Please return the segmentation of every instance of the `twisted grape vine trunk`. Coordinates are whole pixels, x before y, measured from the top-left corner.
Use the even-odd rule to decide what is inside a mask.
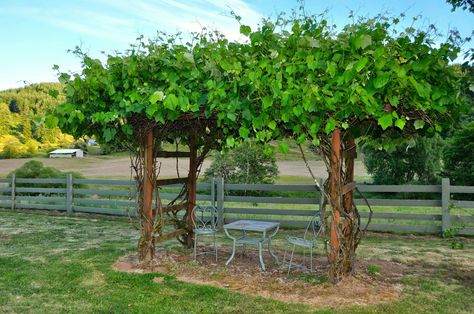
[[[326,224],[330,228],[329,233],[330,237],[328,254],[329,266],[329,274],[330,280],[334,283],[338,282],[344,277],[350,275],[353,271],[356,258],[356,251],[361,239],[360,216],[358,210],[353,201],[353,191],[355,187],[354,176],[354,159],[356,156],[356,146],[353,137],[348,133],[343,133],[340,129],[336,129],[333,133],[331,139],[325,136],[321,137],[321,153],[326,163],[327,169],[329,174],[329,178],[326,182],[326,190],[330,192],[325,196],[330,206],[330,224]]]
[[[143,189],[140,191],[143,207],[139,214],[141,215],[142,225],[142,231],[138,246],[139,254],[139,259],[142,261],[151,261],[155,256],[155,248],[153,226],[153,195],[155,178],[153,148],[153,132],[151,128],[146,136],[146,140],[143,144],[143,159],[144,163],[143,172]]]

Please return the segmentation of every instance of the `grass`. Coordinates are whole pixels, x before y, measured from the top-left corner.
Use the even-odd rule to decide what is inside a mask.
[[[367,272],[371,275],[373,276],[379,274],[381,270],[379,266],[371,264],[368,264],[367,267]]]
[[[415,270],[412,275],[402,277],[404,296],[400,301],[373,306],[359,306],[338,310],[283,303],[278,301],[252,296],[245,296],[223,289],[180,282],[169,276],[161,274],[127,274],[113,271],[110,266],[118,257],[134,251],[138,233],[124,220],[105,220],[87,217],[73,217],[50,215],[40,213],[0,211],[0,295],[0,313],[63,313],[67,312],[108,313],[112,312],[125,313],[386,313],[468,313],[474,311],[471,300],[474,290],[472,274],[474,247],[473,242],[468,242],[463,250],[451,250],[448,243],[441,239],[396,239],[373,237],[365,239],[359,250],[359,257],[386,260],[394,260],[414,268],[428,268],[433,271],[421,276]],[[302,278],[315,284],[328,284],[319,278]],[[152,283],[152,279],[157,276],[165,277],[165,282],[161,284]],[[283,246],[283,233],[277,242],[277,246]],[[171,241],[166,245],[171,249],[175,242]]]

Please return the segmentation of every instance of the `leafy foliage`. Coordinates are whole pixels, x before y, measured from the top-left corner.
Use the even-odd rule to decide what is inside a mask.
[[[215,176],[222,176],[226,182],[233,183],[243,183],[248,184],[265,183],[269,184],[273,183],[278,175],[278,168],[276,164],[276,160],[273,152],[267,150],[262,146],[250,141],[246,141],[227,152],[217,152],[213,155],[214,159],[212,163],[205,173],[205,177],[209,180]]]
[[[412,146],[399,147],[394,152],[389,152],[377,149],[369,145],[363,146],[364,160],[364,165],[366,166],[368,173],[372,175],[374,184],[406,184],[410,183],[429,184],[434,184],[439,183],[442,164],[442,149],[444,142],[440,137],[435,137],[431,138],[418,138]]]
[[[458,92],[465,82],[465,77],[449,66],[449,61],[455,59],[460,50],[454,38],[436,48],[431,35],[437,33],[433,27],[425,31],[419,31],[410,26],[400,33],[396,31],[401,18],[379,17],[359,20],[338,31],[325,20],[314,16],[301,16],[288,20],[266,21],[255,31],[242,24],[241,31],[249,40],[245,43],[230,43],[221,35],[213,33],[195,34],[193,42],[184,45],[177,43],[175,36],[162,36],[148,43],[139,42],[133,49],[123,54],[109,55],[106,64],[90,57],[78,49],[74,52],[83,59],[83,73],[60,73],[60,81],[65,83],[66,100],[47,121],[51,125],[58,125],[65,131],[74,135],[95,135],[99,141],[133,142],[133,128],[130,122],[134,116],[144,116],[163,125],[177,120],[185,114],[215,118],[225,141],[221,144],[230,147],[249,136],[264,141],[290,134],[300,143],[310,138],[317,145],[319,134],[329,134],[336,128],[342,128],[357,138],[374,138],[383,148],[388,149],[397,143],[408,140],[413,134],[438,133],[449,127],[463,109],[463,95]]]
[[[457,130],[449,141],[443,153],[444,165],[444,176],[449,177],[451,180],[452,184],[459,185],[474,185],[474,121],[469,122],[469,123]]]
[[[88,135],[96,137],[99,142],[136,145],[137,131],[141,125],[133,124],[135,118],[142,117],[162,126],[182,119],[191,120],[195,118],[216,120],[220,131],[219,144],[233,146],[236,141],[233,136],[239,128],[237,109],[243,109],[250,115],[250,104],[244,109],[242,103],[237,103],[230,98],[235,98],[235,85],[229,76],[228,62],[232,61],[225,53],[230,44],[218,34],[210,33],[203,35],[195,35],[196,44],[176,45],[176,37],[163,35],[148,43],[141,42],[124,55],[109,55],[106,64],[102,64],[99,60],[91,58],[78,49],[74,52],[83,59],[83,71],[72,76],[66,73],[60,73],[60,81],[65,83],[66,102],[55,109],[55,115],[49,115],[46,122],[51,126],[58,125],[64,130],[76,136]],[[169,127],[167,140],[172,142],[179,137],[182,144],[186,144],[185,131],[177,127]],[[206,129],[207,134],[214,130]]]
[[[318,134],[329,134],[336,128],[341,128],[356,138],[373,138],[382,148],[389,149],[395,144],[408,140],[415,134],[433,134],[449,127],[463,109],[463,96],[458,92],[464,83],[463,77],[447,64],[456,58],[459,49],[454,42],[447,42],[436,48],[429,34],[435,30],[419,31],[411,27],[400,33],[395,30],[401,19],[380,17],[370,19],[362,19],[343,28],[339,33],[323,19],[315,17],[302,17],[287,21],[267,22],[248,36],[250,43],[241,47],[250,58],[246,63],[239,81],[241,85],[246,84],[246,98],[254,99],[262,114],[252,120],[253,129],[265,129],[255,134],[259,140],[289,132],[300,142],[310,138],[316,145],[319,141]]]

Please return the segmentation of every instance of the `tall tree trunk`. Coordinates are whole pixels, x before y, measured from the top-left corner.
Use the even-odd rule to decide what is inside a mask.
[[[153,231],[153,212],[152,205],[153,193],[155,184],[154,180],[153,157],[153,132],[151,129],[147,135],[146,141],[143,152],[144,152],[143,183],[143,201],[142,224],[142,231],[141,238],[139,242],[139,259],[142,261],[151,261],[155,256],[155,247]]]

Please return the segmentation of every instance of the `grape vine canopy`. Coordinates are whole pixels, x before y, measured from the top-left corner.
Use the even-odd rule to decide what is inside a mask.
[[[356,144],[369,139],[387,150],[414,136],[426,136],[444,131],[453,125],[463,108],[463,94],[467,80],[463,73],[450,65],[460,50],[454,39],[438,45],[433,42],[434,27],[422,32],[411,27],[400,31],[399,19],[380,16],[372,19],[360,19],[339,30],[319,16],[295,16],[290,19],[265,20],[254,32],[249,26],[241,25],[240,32],[248,38],[244,43],[230,42],[217,32],[194,33],[191,43],[181,44],[176,36],[160,36],[157,40],[146,43],[142,41],[124,54],[109,56],[105,65],[76,49],[83,62],[82,73],[71,74],[61,73],[60,80],[64,85],[67,101],[47,117],[48,123],[76,136],[91,135],[104,142],[118,142],[126,145],[134,155],[132,159],[141,193],[137,211],[141,213],[142,231],[139,247],[141,258],[153,258],[154,237],[160,237],[164,221],[162,211],[151,212],[151,203],[146,201],[145,181],[156,182],[156,160],[162,141],[181,142],[197,153],[195,167],[190,170],[196,173],[209,150],[230,147],[250,137],[263,141],[292,137],[299,143],[310,141],[317,146],[326,163],[328,171],[325,200],[330,207],[329,244],[330,277],[335,282],[353,271],[356,251],[362,235],[360,217],[353,199],[354,185],[354,163]],[[192,241],[192,230],[189,223],[189,209],[195,204],[195,189],[188,192],[186,217],[182,221],[174,215],[173,224],[187,232],[180,239],[188,246]],[[145,171],[147,148],[152,146],[153,166],[151,172]],[[195,183],[196,175],[189,179]]]

